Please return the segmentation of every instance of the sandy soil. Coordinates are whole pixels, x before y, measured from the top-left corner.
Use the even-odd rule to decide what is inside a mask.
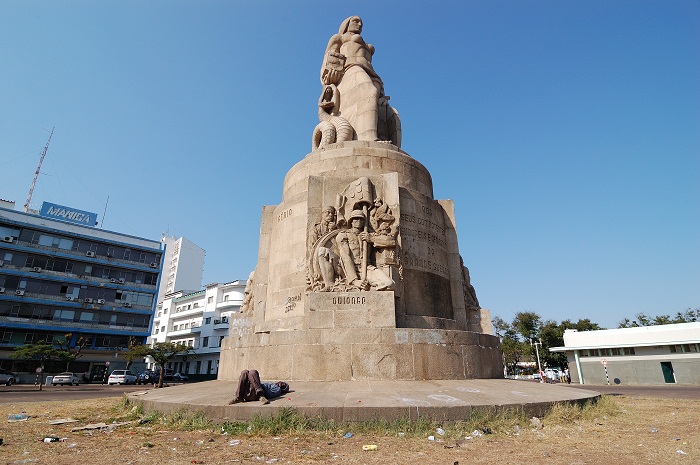
[[[314,464],[337,463],[362,464],[494,464],[505,465],[529,463],[584,464],[613,463],[617,465],[700,463],[700,401],[615,397],[618,413],[591,419],[570,421],[564,418],[545,418],[540,426],[527,426],[470,438],[452,436],[448,426],[446,435],[432,434],[436,440],[393,433],[389,435],[357,434],[345,439],[342,432],[308,432],[276,436],[222,435],[220,429],[187,431],[135,422],[112,428],[71,432],[72,428],[103,422],[110,423],[120,416],[114,406],[122,402],[117,399],[95,399],[88,401],[0,404],[0,437],[5,442],[0,448],[0,463],[15,464],[33,463],[68,464],[96,463],[113,464],[216,464],[235,463],[250,464],[273,463]],[[26,411],[31,419],[21,422],[7,422],[7,415]],[[45,436],[66,438],[65,442],[44,443],[38,441]],[[78,419],[73,423],[51,425],[49,421],[66,418]],[[363,445],[377,445],[376,451],[363,451]]]

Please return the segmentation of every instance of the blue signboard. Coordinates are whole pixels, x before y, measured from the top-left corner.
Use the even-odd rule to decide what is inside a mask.
[[[84,211],[47,202],[43,202],[40,212],[39,211],[40,216],[48,218],[60,220],[92,227],[96,226],[97,220],[97,215],[94,213]]]

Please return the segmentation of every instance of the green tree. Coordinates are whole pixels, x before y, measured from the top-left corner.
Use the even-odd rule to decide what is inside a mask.
[[[541,318],[537,313],[530,311],[526,312],[517,312],[512,324],[513,327],[522,338],[523,341],[529,343],[530,339],[535,339],[540,332],[542,324],[541,322]]]
[[[188,346],[171,342],[157,342],[150,345],[134,345],[128,348],[126,355],[127,358],[132,360],[136,358],[150,356],[160,368],[160,374],[158,387],[162,387],[164,375],[165,365],[174,357],[179,354],[187,353],[193,350],[193,346]]]
[[[81,357],[81,352],[90,341],[87,337],[80,335],[77,339],[75,344],[72,348],[70,345],[73,334],[68,332],[64,337],[64,341],[59,339],[55,341],[61,350],[65,351],[64,359],[66,362],[66,366],[65,371],[70,371],[70,364]]]
[[[12,358],[30,361],[36,361],[42,369],[40,376],[39,390],[42,390],[42,388],[44,377],[43,369],[46,362],[51,361],[65,361],[68,359],[69,355],[65,349],[55,347],[53,344],[49,344],[44,341],[40,341],[35,343],[26,344],[23,346],[15,348],[15,351],[9,356]]]
[[[509,323],[499,317],[495,317],[492,322],[493,327],[496,334],[499,338],[501,343],[501,349],[503,356],[503,360],[508,373],[515,373],[517,368],[518,363],[525,359],[529,352],[529,347],[521,341],[515,328],[512,323]]]
[[[643,313],[638,313],[635,320],[631,320],[627,318],[624,319],[618,323],[618,328],[643,327],[643,326],[660,325],[695,322],[700,321],[700,308],[693,310],[689,308],[684,311],[676,313],[675,317],[665,314],[659,315],[654,317],[650,317]]]

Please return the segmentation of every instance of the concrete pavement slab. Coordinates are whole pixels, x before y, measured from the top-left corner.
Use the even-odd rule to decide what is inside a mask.
[[[175,386],[128,395],[131,400],[142,405],[144,409],[165,412],[183,411],[202,412],[215,421],[249,420],[256,414],[276,415],[283,407],[292,408],[309,417],[321,417],[338,421],[361,421],[380,418],[385,420],[410,419],[421,419],[456,421],[466,418],[475,410],[519,409],[530,415],[541,415],[554,404],[565,402],[583,402],[600,397],[600,392],[568,386],[544,384],[530,381],[479,379],[475,380],[375,381],[296,382],[290,385],[290,392],[266,405],[255,402],[247,402],[231,405],[227,404],[234,396],[237,383],[230,381],[211,381]]]

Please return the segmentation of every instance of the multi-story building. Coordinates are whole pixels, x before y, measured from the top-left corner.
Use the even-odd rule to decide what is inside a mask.
[[[102,380],[106,370],[125,366],[123,352],[130,342],[145,343],[150,333],[160,278],[163,247],[161,242],[95,228],[96,214],[45,203],[39,215],[26,213],[0,207],[0,364],[5,368],[22,364],[9,356],[15,347],[39,341],[54,342],[68,338],[68,346],[73,348],[80,342],[85,344],[78,358],[71,365],[72,371],[86,374],[92,380]]]
[[[178,290],[192,289],[191,290],[201,289],[203,270],[206,252],[195,244],[184,237],[177,238],[164,235],[160,242],[165,244],[165,254],[163,262],[163,278],[159,286],[158,301],[160,302],[164,300],[166,294],[172,293]]]
[[[579,331],[568,329],[563,333],[564,347],[549,348],[553,352],[564,352],[567,356],[572,382],[584,384],[614,384],[637,385],[670,384],[700,385],[700,322],[685,323],[589,331]]]
[[[216,283],[207,285],[205,289],[194,292],[178,291],[166,295],[164,300],[158,304],[150,342],[172,342],[191,346],[195,349],[189,353],[175,356],[165,368],[187,375],[192,379],[215,379],[218,372],[220,347],[223,339],[228,336],[231,323],[231,315],[239,312],[244,298],[245,282],[239,280],[223,284]]]

